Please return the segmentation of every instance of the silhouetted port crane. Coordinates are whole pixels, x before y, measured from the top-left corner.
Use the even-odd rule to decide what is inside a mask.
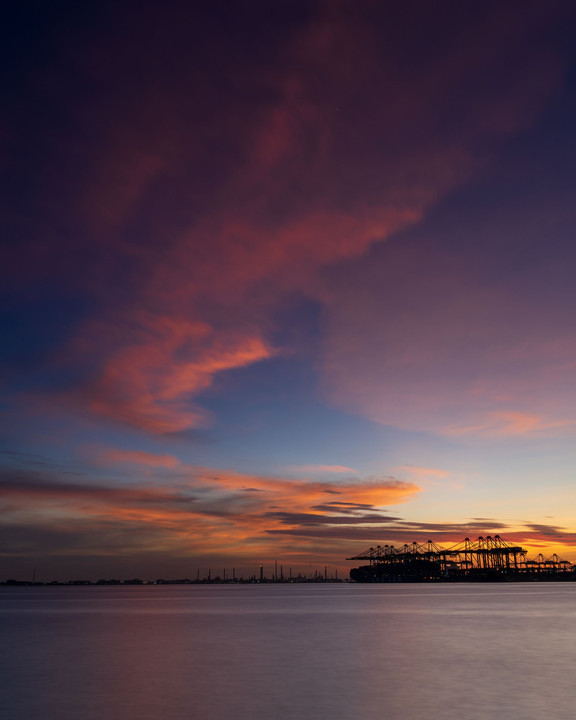
[[[363,582],[373,582],[455,580],[571,579],[576,577],[571,561],[560,559],[556,553],[546,559],[541,553],[534,559],[527,559],[527,550],[506,541],[498,535],[493,536],[479,537],[475,540],[466,539],[446,549],[430,540],[421,544],[415,542],[400,546],[388,545],[372,547],[348,560],[367,560],[369,564],[351,571],[351,578]]]

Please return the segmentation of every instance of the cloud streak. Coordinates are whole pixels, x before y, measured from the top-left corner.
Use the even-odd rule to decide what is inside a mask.
[[[111,449],[100,454],[99,459],[106,463],[125,463],[150,467],[159,467],[172,468],[180,465],[180,460],[172,455],[166,454],[158,454],[142,451],[135,451],[115,449]]]
[[[357,525],[365,523],[385,524],[391,519],[380,510],[383,505],[403,503],[419,491],[416,485],[391,478],[377,480],[334,483],[241,475],[185,466],[173,469],[170,485],[153,483],[120,486],[64,481],[54,473],[4,469],[0,483],[0,494],[5,528],[36,525],[60,536],[67,531],[69,539],[77,531],[84,537],[102,534],[107,538],[95,543],[100,553],[104,542],[116,553],[129,553],[142,550],[142,543],[155,548],[155,552],[177,552],[182,555],[205,554],[214,546],[253,557],[257,553],[265,553],[266,557],[281,550],[282,540],[271,542],[270,538],[275,529],[315,525]],[[67,554],[81,554],[88,551],[86,546],[71,543]],[[127,534],[129,527],[135,530],[138,541],[134,547]],[[7,555],[18,554],[19,547],[7,548]],[[154,456],[149,465],[159,467]],[[114,546],[113,538],[119,529],[118,540]]]
[[[200,468],[174,468],[170,485],[154,483],[118,487],[90,482],[64,481],[57,474],[44,471],[4,470],[0,479],[1,534],[11,539],[1,553],[7,558],[30,554],[78,557],[94,555],[136,556],[149,551],[156,557],[209,557],[216,552],[239,558],[244,562],[272,561],[277,556],[306,564],[316,557],[338,564],[347,556],[360,552],[365,544],[402,544],[431,539],[440,543],[454,543],[468,537],[502,534],[507,540],[521,543],[533,548],[566,548],[576,541],[574,533],[558,526],[527,522],[515,525],[489,518],[479,518],[460,523],[408,521],[382,508],[404,502],[419,492],[415,485],[390,478],[360,482],[333,483],[241,475]]]
[[[308,464],[306,465],[298,465],[290,466],[288,469],[294,472],[301,473],[320,473],[349,474],[356,475],[358,474],[356,470],[347,466],[339,465]]]
[[[498,249],[483,249],[482,253],[435,244],[433,250],[429,246],[430,238],[415,234],[404,243],[379,249],[347,271],[345,285],[339,272],[332,279],[334,291],[325,329],[323,371],[325,393],[334,404],[360,413],[380,423],[410,430],[423,430],[453,437],[511,438],[560,436],[574,433],[576,345],[565,328],[571,323],[563,297],[549,284],[538,293],[527,292],[525,288],[542,281],[539,267],[523,268],[523,280],[511,285],[505,275],[496,279],[487,266]],[[533,230],[542,220],[526,221],[524,211],[509,232],[523,236]],[[541,261],[553,264],[552,275],[561,271],[544,251]],[[454,233],[466,232],[464,227],[456,227]],[[497,236],[501,246],[508,240]]]
[[[205,36],[184,37],[179,27],[191,27],[171,15],[144,8],[130,34],[118,33],[119,22],[97,26],[82,51],[73,42],[62,51],[83,78],[99,78],[93,94],[67,111],[77,132],[65,138],[54,131],[61,154],[75,168],[74,158],[83,147],[83,173],[46,190],[45,202],[76,208],[74,222],[83,239],[84,254],[64,240],[54,242],[54,263],[66,256],[65,270],[87,268],[77,275],[93,310],[78,323],[74,337],[62,346],[57,364],[75,368],[74,379],[59,398],[97,416],[159,434],[204,426],[212,421],[199,400],[219,375],[274,358],[275,310],[288,293],[302,293],[322,303],[333,318],[341,314],[340,304],[318,275],[324,268],[363,256],[370,248],[418,222],[438,200],[467,180],[480,165],[478,154],[525,125],[549,94],[558,73],[557,60],[547,47],[534,49],[530,33],[549,17],[532,6],[519,18],[503,8],[487,8],[478,27],[491,26],[491,57],[485,54],[484,36],[461,18],[466,43],[423,4],[418,11],[437,34],[434,60],[412,66],[405,53],[421,58],[426,46],[416,29],[400,41],[389,29],[389,9],[368,2],[363,11],[345,12],[339,4],[315,3],[296,22],[281,24],[261,12],[253,29],[259,40],[270,35],[258,53],[243,53],[231,63],[222,62],[244,39],[236,36],[233,23],[207,43]],[[343,385],[342,402],[354,405],[356,371],[330,330],[325,368],[331,383]],[[171,49],[163,65],[135,50],[156,43]],[[497,70],[502,83],[471,94],[469,84]],[[131,57],[138,57],[145,83],[135,83]],[[342,317],[341,342],[352,346]],[[201,20],[209,26],[216,20],[207,10]],[[448,108],[454,131],[444,131]],[[334,377],[334,364],[347,368]],[[408,21],[400,9],[397,22]]]

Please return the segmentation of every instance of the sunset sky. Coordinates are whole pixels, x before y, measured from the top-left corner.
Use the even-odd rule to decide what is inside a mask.
[[[0,132],[3,176],[2,327],[0,454],[0,577],[52,579],[115,577],[184,577],[228,568],[250,574],[277,561],[297,571],[326,566],[344,572],[354,565],[344,559],[376,544],[433,540],[447,546],[468,537],[496,533],[529,549],[576,560],[576,7],[573,2],[510,1],[484,2],[356,0],[257,0],[186,2],[15,2],[3,21],[1,49],[4,108]]]

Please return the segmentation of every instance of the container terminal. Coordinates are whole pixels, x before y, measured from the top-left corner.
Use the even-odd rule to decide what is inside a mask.
[[[489,582],[512,581],[576,581],[576,568],[570,561],[559,558],[557,553],[546,559],[541,553],[534,559],[527,559],[528,551],[495,535],[483,537],[472,540],[468,538],[446,549],[430,540],[421,544],[416,542],[399,546],[387,545],[372,547],[359,554],[346,559],[368,563],[352,569],[349,576],[352,581],[366,583],[417,582]]]

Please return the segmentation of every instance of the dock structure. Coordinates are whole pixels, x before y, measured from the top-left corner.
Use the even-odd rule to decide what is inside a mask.
[[[468,538],[446,549],[430,540],[424,543],[415,542],[399,546],[387,545],[372,547],[347,560],[365,560],[368,564],[351,570],[350,578],[358,582],[421,582],[539,580],[576,580],[575,568],[570,561],[559,558],[557,553],[546,559],[541,553],[534,559],[527,559],[527,550],[504,540],[499,535],[482,537],[472,540]]]

